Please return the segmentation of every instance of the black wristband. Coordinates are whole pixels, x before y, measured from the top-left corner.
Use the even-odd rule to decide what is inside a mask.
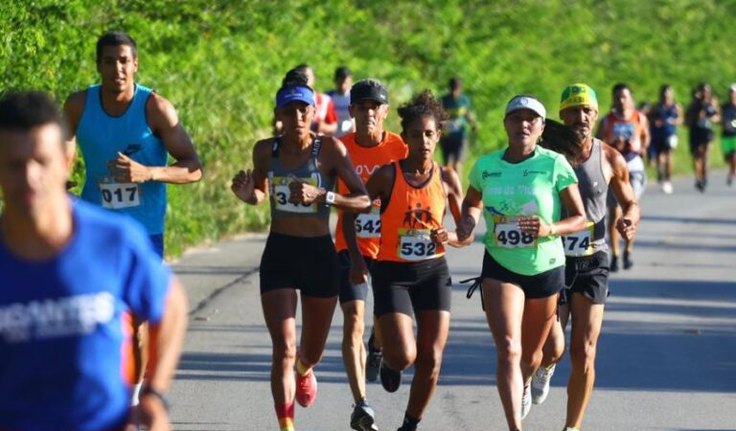
[[[166,398],[163,393],[157,390],[150,386],[146,385],[141,390],[139,397],[139,401],[143,396],[147,395],[151,395],[159,399],[168,413],[169,409],[169,404]]]

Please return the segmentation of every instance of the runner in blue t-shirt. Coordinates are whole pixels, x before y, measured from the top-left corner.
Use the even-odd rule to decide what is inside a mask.
[[[136,224],[121,216],[106,213],[82,201],[73,203],[64,188],[74,156],[73,148],[65,140],[65,128],[60,112],[49,96],[38,92],[8,93],[0,99],[0,184],[5,206],[0,218],[0,272],[3,278],[0,294],[0,394],[0,430],[69,431],[121,430],[139,417],[149,430],[169,430],[170,426],[162,393],[168,389],[180,354],[186,327],[186,296],[179,282],[154,254],[144,234]],[[149,320],[152,359],[146,388],[142,392],[136,416],[130,410],[133,370],[130,365],[131,317]]]

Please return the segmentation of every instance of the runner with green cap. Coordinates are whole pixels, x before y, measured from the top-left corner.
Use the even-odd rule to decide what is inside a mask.
[[[640,211],[629,181],[629,172],[624,158],[616,149],[602,141],[593,137],[593,129],[598,116],[598,104],[595,91],[587,85],[578,83],[566,87],[562,92],[559,115],[565,125],[572,128],[579,137],[578,142],[570,144],[582,147],[577,158],[572,164],[578,180],[587,222],[584,230],[562,236],[566,257],[565,274],[565,288],[560,296],[559,319],[553,325],[544,347],[544,356],[542,364],[532,376],[532,403],[539,404],[545,400],[549,391],[549,384],[557,362],[561,359],[565,348],[564,331],[567,321],[571,320],[570,354],[572,369],[567,391],[568,397],[565,430],[579,430],[594,384],[596,346],[602,323],[604,307],[608,294],[609,254],[605,239],[605,221],[609,186],[623,209],[623,215],[616,223],[616,228],[624,238],[633,238],[640,216]]]

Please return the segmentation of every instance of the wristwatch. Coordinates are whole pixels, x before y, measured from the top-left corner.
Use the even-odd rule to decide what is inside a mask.
[[[325,204],[330,205],[334,204],[335,202],[336,197],[335,193],[331,191],[327,191],[325,195]]]

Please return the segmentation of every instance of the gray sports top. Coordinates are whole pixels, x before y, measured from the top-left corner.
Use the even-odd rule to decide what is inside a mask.
[[[607,212],[606,202],[609,187],[603,172],[603,154],[601,141],[594,138],[592,144],[591,153],[588,160],[573,167],[578,179],[578,183],[588,222],[587,235],[569,235],[564,238],[566,256],[585,256],[601,250],[607,250],[605,239],[605,220]],[[569,238],[576,237],[576,239]]]
[[[322,176],[317,165],[317,161],[322,144],[322,137],[318,136],[313,140],[312,145],[311,157],[302,165],[294,169],[287,169],[282,166],[279,160],[279,154],[281,142],[281,137],[276,137],[273,143],[272,154],[268,166],[268,177],[270,186],[271,214],[272,219],[283,217],[304,217],[329,218],[330,209],[328,205],[314,203],[307,205],[290,203],[288,200],[290,195],[289,184],[296,179],[330,191],[334,189],[334,178]]]

